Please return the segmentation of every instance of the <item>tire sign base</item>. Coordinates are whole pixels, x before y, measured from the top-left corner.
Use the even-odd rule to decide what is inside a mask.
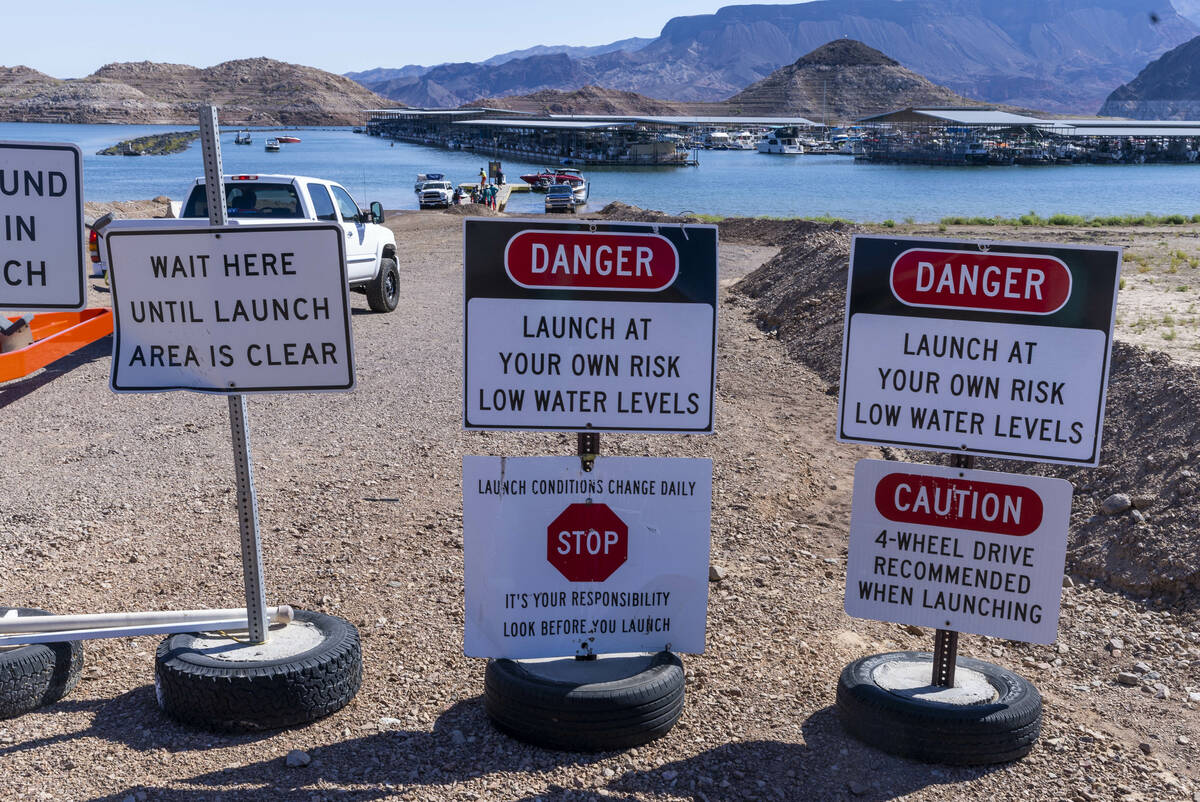
[[[961,695],[957,702],[948,700],[948,689],[929,686],[903,689],[885,677],[891,668],[910,669],[917,675],[931,676],[933,657],[929,652],[895,652],[865,656],[845,666],[839,677],[836,704],[844,729],[858,740],[886,752],[921,762],[954,765],[980,765],[1004,763],[1022,758],[1032,750],[1040,733],[1043,704],[1039,693],[1029,681],[1000,666],[971,658],[959,657],[961,671],[969,680],[956,682],[955,689]],[[991,687],[987,698],[978,692],[976,676]],[[978,701],[966,704],[961,703],[967,694],[973,694]]]

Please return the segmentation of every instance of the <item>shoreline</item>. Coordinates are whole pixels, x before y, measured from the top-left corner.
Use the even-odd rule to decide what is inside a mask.
[[[799,221],[843,224],[865,233],[903,236],[1016,242],[1035,241],[1114,245],[1125,247],[1113,337],[1166,354],[1181,364],[1200,365],[1200,304],[1195,300],[1200,289],[1200,251],[1195,250],[1200,234],[1200,214],[1181,222],[1161,222],[1178,216],[1136,216],[1125,226],[1051,225],[1056,216],[1034,219],[975,218],[966,223],[898,223],[894,222],[860,223],[828,217],[806,218],[742,217],[689,214],[688,219],[739,228],[782,230]],[[169,198],[159,196],[149,200],[85,202],[85,212],[91,219],[110,212],[120,217],[161,217],[167,214]],[[685,219],[623,206],[605,217],[638,220]],[[439,213],[414,210],[387,210],[389,217],[421,217]],[[743,241],[736,235],[722,234],[722,240]],[[771,244],[769,234],[761,244]],[[595,211],[580,216],[596,216]]]

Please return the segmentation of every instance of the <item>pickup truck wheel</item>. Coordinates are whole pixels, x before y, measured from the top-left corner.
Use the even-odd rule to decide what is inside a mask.
[[[0,649],[0,719],[18,716],[59,700],[72,690],[78,682],[83,664],[83,651],[79,641],[23,645]],[[16,607],[18,616],[49,615],[45,611]],[[15,608],[0,607],[0,616]]]
[[[383,313],[392,311],[397,307],[399,298],[399,275],[395,260],[390,258],[382,258],[378,277],[368,287],[366,293],[369,307],[372,311]]]

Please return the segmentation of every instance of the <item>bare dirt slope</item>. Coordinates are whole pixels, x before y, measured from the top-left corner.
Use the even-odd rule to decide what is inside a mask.
[[[963,651],[1016,669],[1034,679],[1048,701],[1042,746],[1017,765],[983,770],[925,766],[883,755],[844,736],[833,708],[836,675],[844,663],[874,651],[929,647],[932,634],[847,618],[841,610],[852,463],[879,451],[832,444],[833,401],[826,382],[789,357],[784,343],[758,330],[747,298],[721,293],[716,434],[711,436],[604,436],[605,454],[711,457],[715,460],[712,557],[729,575],[710,587],[708,650],[687,658],[688,701],[681,723],[660,742],[617,754],[553,753],[518,743],[490,728],[482,707],[483,662],[462,657],[461,456],[572,453],[574,437],[517,433],[464,433],[461,429],[461,220],[438,213],[392,216],[406,289],[402,309],[391,315],[368,314],[360,296],[354,297],[358,389],[349,395],[254,396],[249,402],[270,599],[347,616],[362,628],[365,664],[364,688],[348,708],[307,728],[252,736],[219,736],[180,727],[158,714],[152,681],[153,638],[88,643],[85,679],[67,700],[0,726],[0,798],[18,800],[519,800],[732,800],[1189,799],[1199,786],[1200,715],[1187,697],[1200,657],[1200,623],[1192,613],[1156,609],[1087,585],[1066,589],[1061,640],[1048,648],[964,636]],[[28,379],[0,386],[0,480],[7,491],[0,515],[0,588],[6,603],[74,611],[224,606],[238,602],[241,582],[226,404],[218,398],[189,394],[115,396],[107,390],[108,344],[103,342]],[[736,239],[727,225],[722,246],[722,283],[727,286],[775,254],[777,246]],[[1170,698],[1113,681],[1135,659],[1149,663]],[[284,754],[302,748],[314,759],[306,768],[286,768]],[[1105,651],[1111,637],[1124,637],[1124,653]]]

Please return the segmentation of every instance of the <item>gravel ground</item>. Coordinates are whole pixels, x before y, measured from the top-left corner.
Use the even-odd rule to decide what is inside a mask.
[[[833,705],[837,674],[847,661],[881,650],[929,648],[933,633],[845,617],[841,603],[853,463],[879,450],[833,444],[834,399],[823,380],[789,357],[782,342],[759,331],[747,298],[722,292],[715,436],[604,436],[606,454],[713,457],[713,561],[728,573],[711,587],[707,653],[684,658],[690,684],[683,720],[665,739],[627,752],[591,755],[550,752],[520,744],[490,728],[481,701],[484,663],[461,655],[462,582],[460,461],[463,454],[572,454],[573,436],[518,433],[466,433],[461,430],[461,219],[446,214],[403,214],[388,219],[399,238],[406,300],[396,314],[375,315],[354,295],[358,388],[353,394],[256,397],[249,400],[269,600],[344,615],[362,628],[365,669],[363,689],[347,709],[302,729],[251,736],[217,736],[179,726],[158,713],[153,695],[153,637],[87,643],[84,682],[64,701],[0,725],[0,798],[65,800],[539,800],[1062,799],[1198,799],[1200,716],[1187,691],[1200,692],[1200,623],[1194,611],[1154,607],[1085,583],[1065,589],[1061,641],[1045,648],[964,635],[961,651],[1016,669],[1035,681],[1047,701],[1042,743],[1029,758],[1004,768],[950,769],[896,759],[856,743],[841,732]],[[226,406],[223,399],[184,393],[116,397],[106,388],[109,344],[103,341],[24,380],[0,387],[0,474],[8,503],[0,513],[0,589],[7,604],[74,612],[234,605],[240,600],[241,577]],[[724,287],[774,256],[777,246],[725,240],[721,252]],[[293,748],[307,752],[312,763],[289,769],[284,759]]]

